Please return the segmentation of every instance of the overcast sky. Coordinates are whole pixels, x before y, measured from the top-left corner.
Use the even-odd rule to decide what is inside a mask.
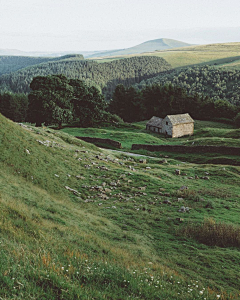
[[[0,49],[17,49],[27,51],[62,51],[103,50],[125,48],[130,47],[148,40],[160,38],[171,38],[191,43],[232,42],[240,41],[240,0],[234,0],[0,0]]]

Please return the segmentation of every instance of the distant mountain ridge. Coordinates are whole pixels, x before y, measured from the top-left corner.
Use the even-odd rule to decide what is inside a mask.
[[[135,46],[128,48],[120,50],[109,51],[105,51],[97,54],[97,57],[115,56],[128,55],[135,54],[139,54],[147,52],[151,52],[165,50],[176,48],[178,48],[192,46],[192,44],[190,44],[183,42],[171,39],[162,38],[160,39],[150,40]],[[92,55],[88,57],[96,57],[96,55]]]
[[[160,39],[150,40],[135,46],[129,48],[123,49],[92,51],[51,51],[23,51],[15,49],[0,49],[0,56],[20,56],[49,57],[57,57],[69,54],[82,54],[85,58],[96,57],[115,56],[133,54],[139,54],[145,52],[150,52],[158,50],[165,50],[169,49],[176,48],[191,46],[191,44],[171,39],[163,38]]]

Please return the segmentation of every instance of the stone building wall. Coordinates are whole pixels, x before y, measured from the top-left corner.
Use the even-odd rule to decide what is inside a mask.
[[[77,138],[85,141],[90,143],[97,144],[99,143],[106,144],[113,147],[120,149],[122,148],[122,144],[120,142],[109,139],[100,138],[88,137],[74,136]]]
[[[172,136],[173,138],[175,137],[179,137],[187,135],[192,135],[194,131],[194,123],[189,123],[185,124],[178,124],[173,126],[172,132]]]
[[[175,145],[157,145],[137,144],[133,144],[132,146],[132,150],[138,150],[142,149],[150,151],[165,152],[189,153],[216,153],[228,155],[235,155],[240,156],[240,147],[236,147],[216,146],[195,146]]]
[[[165,135],[166,131],[168,135],[171,136],[172,136],[172,132],[173,128],[172,124],[169,118],[167,117],[165,117],[162,122],[162,133],[164,133]]]

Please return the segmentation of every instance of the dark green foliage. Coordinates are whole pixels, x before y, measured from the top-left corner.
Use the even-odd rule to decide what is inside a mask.
[[[39,127],[43,122],[46,125],[53,124],[57,124],[59,128],[61,127],[63,122],[68,123],[73,120],[78,120],[79,125],[85,127],[94,125],[96,122],[103,121],[106,114],[105,110],[106,104],[100,91],[95,86],[88,87],[84,82],[77,79],[69,79],[63,75],[51,75],[46,77],[41,76],[35,77],[30,85],[32,92],[28,95],[29,100],[28,121],[34,123]]]
[[[70,58],[61,59],[26,68],[8,75],[0,76],[0,90],[7,90],[15,92],[27,93],[30,92],[29,86],[33,78],[37,76],[44,76],[56,74],[63,74],[69,78],[84,80],[87,84],[96,85],[102,89],[107,99],[110,99],[113,92],[117,84],[124,84],[126,87],[141,81],[157,75],[164,71],[168,71],[171,67],[164,59],[157,57],[135,57],[104,63],[99,63],[92,61],[83,60],[78,57],[71,56]]]
[[[218,100],[214,102],[214,100],[202,95],[196,93],[193,95],[188,94],[186,90],[178,86],[167,84],[163,86],[155,84],[147,86],[140,91],[136,90],[132,87],[126,88],[122,85],[117,86],[113,96],[113,100],[110,102],[109,109],[112,113],[115,113],[121,117],[124,121],[131,122],[145,120],[155,116],[164,117],[169,114],[189,113],[193,118],[200,119],[227,118],[232,120],[238,111],[238,107],[231,104],[225,100]]]
[[[240,82],[239,84],[240,76],[240,70],[227,70],[222,68],[217,68],[210,66],[203,66],[201,67],[196,67],[180,69],[170,73],[166,74],[159,75],[146,81],[142,81],[137,87],[141,89],[150,84],[171,84],[175,86],[179,86],[183,88],[190,94],[200,93],[201,94],[207,95],[214,100],[227,100],[231,103],[236,105],[240,105]]]
[[[22,94],[13,94],[8,92],[4,92],[6,93],[0,94],[0,112],[6,117],[16,122],[21,122],[25,121],[28,107],[28,99],[26,95]]]
[[[75,79],[71,79],[70,84],[73,89],[73,96],[72,101],[74,109],[74,113],[75,117],[79,119],[79,125],[85,127],[94,125],[94,123],[98,121],[98,122],[103,120],[104,113],[106,106],[106,104],[103,96],[97,88],[93,86],[89,87],[85,85],[82,81]]]
[[[79,54],[69,54],[71,55],[67,55],[60,57],[53,58],[47,57],[38,57],[18,56],[0,56],[0,76],[2,75],[11,73],[16,71],[30,66],[37,65],[51,61],[55,61],[64,60],[69,59],[67,60],[74,59],[79,59],[83,60],[84,59],[83,55]]]
[[[68,79],[62,75],[54,75],[52,76],[43,77],[41,76],[34,78],[30,86],[32,91],[29,95],[29,113],[28,120],[31,122],[36,123],[37,127],[41,125],[41,123],[45,122],[45,124],[58,124],[60,128],[63,122],[68,122],[72,120],[72,110],[71,99],[73,90],[69,83]]]
[[[240,113],[238,113],[235,118],[234,121],[237,127],[240,128]]]
[[[114,94],[113,95],[113,99],[110,103],[109,108],[110,112],[115,113],[119,116],[125,121],[128,122],[132,122],[140,120],[144,118],[144,114],[143,103],[140,93],[137,92],[133,87],[127,88],[126,88],[122,85],[118,85],[115,90]]]
[[[14,56],[0,56],[0,76],[4,74],[7,74],[29,66],[36,65],[44,62],[48,62],[52,58],[34,57]]]

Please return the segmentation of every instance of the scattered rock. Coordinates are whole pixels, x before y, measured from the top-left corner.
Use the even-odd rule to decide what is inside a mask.
[[[75,177],[78,179],[84,180],[85,178],[85,177],[78,175]]]
[[[168,163],[167,162],[167,160],[165,159],[162,160],[158,162],[162,164]]]
[[[179,190],[181,191],[186,190],[189,188],[186,186],[181,186]]]
[[[163,203],[166,204],[171,205],[172,203],[172,202],[168,200],[164,200]]]
[[[140,187],[137,189],[144,191],[146,190],[146,187]]]
[[[195,177],[196,180],[199,179],[199,178],[196,174]]]
[[[176,169],[175,172],[176,175],[180,175],[181,173],[182,172],[178,169]]]
[[[26,148],[26,153],[29,154],[30,154],[30,151],[27,149]]]
[[[73,193],[78,196],[82,194],[81,193],[67,186],[65,186],[65,188]]]
[[[180,202],[184,201],[184,199],[182,198],[178,198],[177,201]]]
[[[201,177],[201,179],[207,180],[211,179],[207,176],[203,176],[205,177]]]
[[[182,206],[178,211],[183,213],[191,211],[190,210],[190,208],[188,207]]]
[[[141,159],[140,158],[139,163],[146,164],[147,162],[147,160],[145,159]]]

